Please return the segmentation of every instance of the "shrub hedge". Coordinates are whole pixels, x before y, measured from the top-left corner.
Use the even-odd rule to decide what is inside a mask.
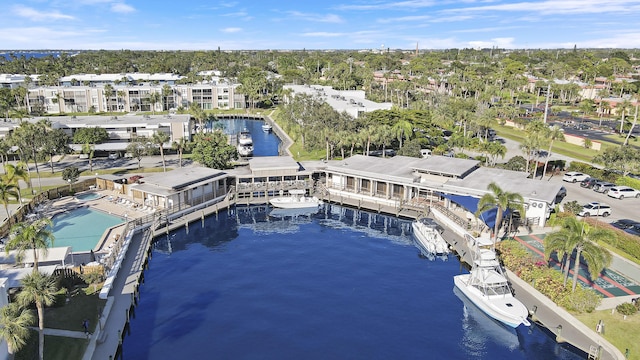
[[[519,277],[530,284],[537,290],[560,306],[571,311],[592,313],[601,301],[601,297],[593,290],[584,288],[579,284],[573,293],[571,289],[571,279],[568,280],[567,286],[563,285],[563,274],[560,272],[549,267],[547,262],[537,259],[525,249],[517,241],[511,240],[504,240],[497,245],[497,249],[500,253],[500,257],[505,266],[513,272]]]

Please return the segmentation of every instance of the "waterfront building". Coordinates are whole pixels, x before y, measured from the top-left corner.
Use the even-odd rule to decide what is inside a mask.
[[[170,149],[173,142],[184,138],[189,140],[193,131],[193,125],[189,114],[147,115],[136,115],[124,114],[120,116],[64,116],[49,118],[53,129],[61,129],[72,138],[76,131],[81,128],[96,127],[104,127],[109,135],[109,141],[93,146],[98,156],[110,152],[119,152],[118,155],[122,156],[128,144],[138,138],[143,137],[150,138],[155,132],[163,132],[169,134],[169,141],[163,145],[164,149]],[[20,124],[11,122],[0,127],[0,137],[4,137]],[[82,151],[82,144],[73,144],[69,146],[75,151]],[[44,118],[30,118],[23,121],[36,122]]]
[[[311,85],[284,85],[283,90],[290,90],[293,97],[299,94],[305,94],[316,97],[330,105],[333,109],[340,113],[345,112],[357,119],[360,114],[377,110],[390,110],[392,107],[392,103],[378,103],[365,99],[365,91],[361,90],[334,90],[331,86]]]
[[[322,171],[324,178],[322,183],[329,195],[333,198],[352,199],[356,201],[374,203],[399,209],[406,208],[420,208],[437,203],[449,208],[459,209],[469,212],[468,217],[473,218],[479,199],[488,192],[487,187],[493,181],[504,191],[518,193],[525,199],[526,218],[525,222],[530,225],[543,227],[555,203],[556,196],[560,190],[561,185],[529,179],[528,173],[481,167],[479,161],[471,159],[461,159],[434,155],[427,158],[418,158],[399,156],[384,158],[360,155],[356,155],[341,161],[328,162]]]

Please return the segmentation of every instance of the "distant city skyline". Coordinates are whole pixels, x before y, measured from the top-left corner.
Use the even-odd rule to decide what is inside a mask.
[[[111,50],[220,50],[377,49],[423,49],[478,48],[536,49],[541,48],[640,48],[640,0],[555,0],[533,1],[477,0],[407,0],[239,1],[186,0],[179,2],[164,0],[3,0],[0,4],[0,13],[4,14],[0,29],[0,49],[9,50],[50,49]]]

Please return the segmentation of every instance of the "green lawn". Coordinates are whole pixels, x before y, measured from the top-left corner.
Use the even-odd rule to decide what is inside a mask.
[[[54,336],[45,336],[44,359],[51,360],[81,360],[87,347],[90,340],[85,339],[73,338]],[[15,355],[15,360],[32,360],[38,358],[38,332],[33,330],[29,339],[24,348]]]
[[[560,141],[555,141],[552,148],[552,152],[573,158],[585,162],[591,162],[594,156],[600,152],[598,151],[585,148],[581,146],[575,145]],[[524,131],[511,127],[497,125],[495,128],[497,134],[502,137],[519,142],[521,142],[525,139],[526,135]],[[609,146],[615,146],[615,144],[603,143],[602,148],[604,149]]]
[[[99,287],[94,291],[93,286],[88,287],[79,287],[72,291],[72,295],[69,302],[65,306],[47,308],[45,312],[45,327],[50,328],[78,331],[83,331],[82,325],[82,321],[86,319],[90,320],[90,326],[91,332],[95,328],[99,311],[104,308],[106,301],[98,298]]]
[[[76,288],[73,292],[69,302],[62,306],[58,307],[50,307],[45,309],[44,318],[45,327],[49,328],[76,331],[83,331],[82,323],[84,319],[88,319],[90,324],[90,331],[94,332],[97,324],[98,313],[104,308],[106,301],[98,298],[100,287],[86,286]],[[45,351],[44,358],[56,360],[77,360],[82,359],[85,350],[88,343],[88,339],[83,339],[52,336],[45,336]],[[30,339],[23,349],[16,356],[16,360],[26,359],[31,360],[37,358],[38,346],[38,335],[37,331],[32,331]]]
[[[640,331],[640,314],[631,315],[625,320],[622,315],[616,312],[612,314],[611,310],[604,310],[600,311],[595,311],[592,313],[574,314],[575,317],[592,329],[595,329],[598,322],[602,320],[604,324],[604,330],[603,337],[621,351],[624,356],[626,348],[630,350],[628,359],[640,359],[640,343],[638,339]]]

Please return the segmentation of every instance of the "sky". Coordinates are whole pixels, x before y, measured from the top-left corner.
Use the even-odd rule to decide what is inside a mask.
[[[0,0],[0,50],[64,49],[149,50],[224,50],[379,49],[383,48],[400,49],[490,48],[495,47],[511,49],[586,48],[640,48],[640,0],[565,0],[519,1],[495,0],[266,0],[234,1],[184,0]]]

